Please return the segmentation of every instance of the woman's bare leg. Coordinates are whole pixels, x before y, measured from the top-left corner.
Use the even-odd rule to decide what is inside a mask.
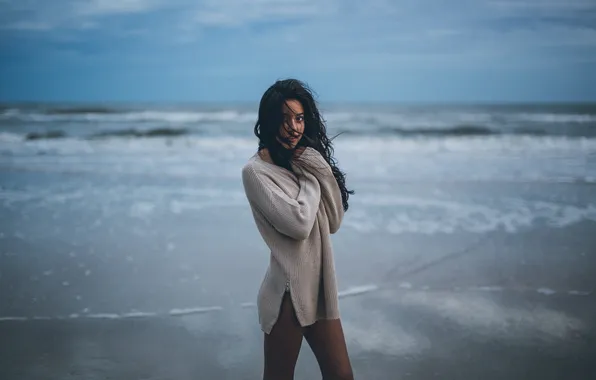
[[[353,373],[346,345],[342,326],[340,319],[334,320],[320,320],[305,329],[304,335],[314,354],[319,364],[324,380],[354,380]]]
[[[295,314],[289,293],[285,293],[282,302],[278,319],[270,334],[265,334],[264,341],[264,369],[263,380],[292,380],[294,377],[294,373],[303,338],[303,330],[298,321]]]

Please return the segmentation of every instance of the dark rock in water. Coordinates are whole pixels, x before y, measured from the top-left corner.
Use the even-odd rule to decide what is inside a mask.
[[[26,135],[26,140],[32,140],[49,139],[62,138],[66,137],[66,133],[62,131],[50,131],[46,132],[40,132],[42,133],[33,132]]]

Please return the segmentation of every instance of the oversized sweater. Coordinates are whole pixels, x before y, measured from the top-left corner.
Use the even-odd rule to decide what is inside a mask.
[[[320,319],[339,319],[338,295],[333,252],[330,236],[338,230],[344,215],[341,193],[330,167],[318,151],[307,147],[292,166],[297,175],[284,168],[263,160],[258,153],[251,157],[242,169],[243,186],[258,230],[270,250],[269,264],[257,296],[258,316],[262,331],[269,334],[277,320],[284,292],[289,292],[300,326],[308,326]]]

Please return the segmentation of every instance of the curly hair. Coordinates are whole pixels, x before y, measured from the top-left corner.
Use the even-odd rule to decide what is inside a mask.
[[[329,165],[341,191],[344,212],[349,208],[348,200],[350,194],[354,194],[354,190],[348,190],[346,186],[346,175],[338,168],[337,163],[333,156],[334,151],[332,141],[327,135],[326,124],[319,111],[311,89],[302,81],[295,79],[286,79],[277,81],[266,90],[261,99],[258,114],[258,119],[254,128],[254,133],[259,139],[258,151],[267,148],[272,160],[275,164],[293,172],[291,163],[295,156],[293,152],[301,147],[311,147],[318,151]],[[301,139],[294,148],[288,148],[281,145],[287,139],[281,135],[280,128],[284,122],[283,105],[289,100],[296,100],[300,102],[304,110],[304,120],[305,128]]]

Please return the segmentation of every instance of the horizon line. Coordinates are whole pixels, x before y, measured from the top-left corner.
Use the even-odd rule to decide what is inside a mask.
[[[316,99],[318,104],[337,105],[434,105],[438,106],[447,105],[525,105],[596,105],[596,99],[592,100],[589,99],[583,100],[480,100],[476,101],[464,100],[441,101],[437,100],[412,100],[408,101],[404,100],[326,100]],[[251,105],[258,104],[261,99],[247,100],[187,100],[183,101],[163,100],[138,101],[134,100],[4,100],[0,99],[0,106],[11,105],[75,105],[79,106],[90,105],[155,105],[166,106],[170,105],[174,106],[193,105]]]

